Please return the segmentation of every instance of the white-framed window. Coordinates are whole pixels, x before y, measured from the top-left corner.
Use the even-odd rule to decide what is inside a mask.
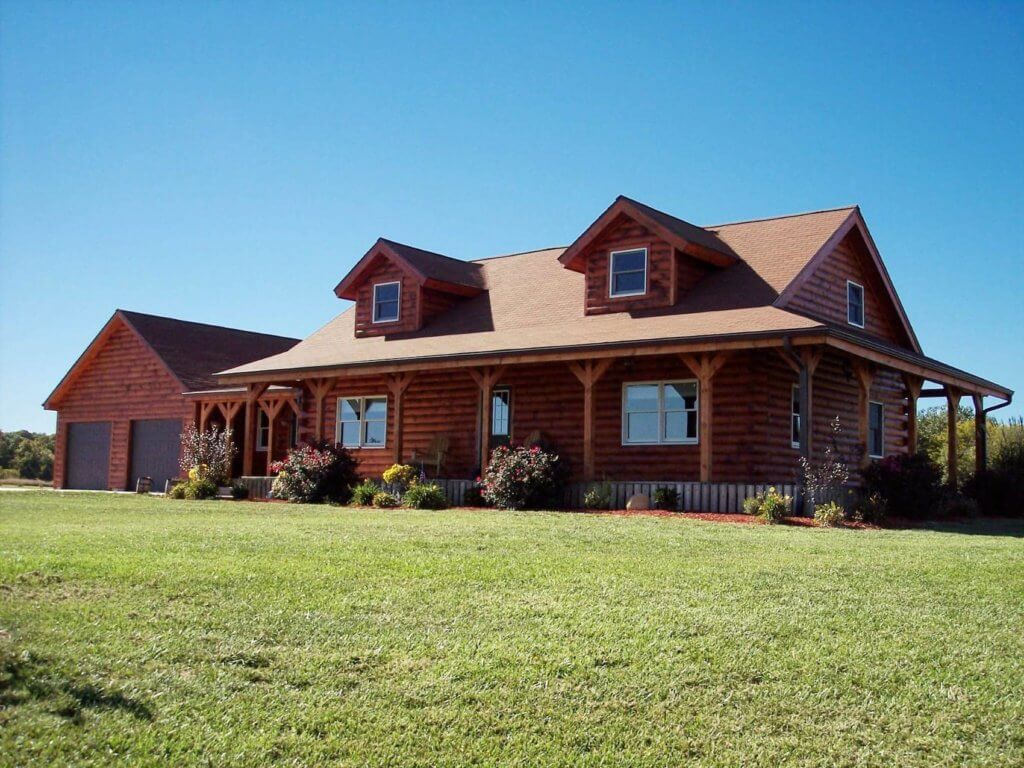
[[[491,434],[496,437],[509,437],[511,424],[511,389],[507,387],[498,387],[493,390],[492,397]]]
[[[847,295],[848,323],[857,327],[864,328],[865,322],[864,290],[863,286],[848,280],[847,283]]]
[[[373,311],[372,323],[378,323],[397,322],[400,317],[400,304],[401,282],[392,282],[373,284]]]
[[[622,399],[622,445],[679,444],[694,444],[698,442],[698,387],[696,379],[664,382],[639,382],[623,384]]]
[[[266,413],[260,408],[258,411],[258,420],[256,434],[256,451],[266,451],[269,443],[270,422]]]
[[[647,290],[647,269],[648,251],[646,247],[610,252],[609,277],[609,297],[621,297],[643,295]]]
[[[884,431],[885,425],[884,404],[872,401],[869,405],[868,446],[869,458],[883,458],[885,449],[884,442]]]
[[[367,396],[363,397],[338,397],[337,410],[336,441],[346,447],[355,448],[384,448],[386,443],[387,409],[387,396]]]
[[[793,385],[791,397],[791,444],[793,448],[799,449],[801,446],[801,422],[800,399],[800,389],[799,385]]]

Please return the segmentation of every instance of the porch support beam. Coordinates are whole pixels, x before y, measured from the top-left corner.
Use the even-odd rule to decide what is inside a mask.
[[[591,359],[583,361],[574,361],[567,363],[571,371],[578,379],[584,388],[584,432],[583,436],[584,448],[584,464],[583,471],[584,481],[590,482],[595,479],[595,423],[596,406],[594,396],[594,387],[614,362],[614,358],[605,358],[597,360]]]
[[[243,475],[252,476],[254,468],[255,431],[257,420],[257,399],[265,392],[269,385],[263,383],[248,385],[245,403],[245,419],[243,441]]]
[[[958,483],[958,468],[957,453],[958,447],[957,420],[959,404],[963,393],[955,387],[946,386],[947,408],[947,477],[949,485],[955,489]]]
[[[318,442],[324,439],[323,433],[324,409],[325,400],[333,385],[333,380],[329,378],[315,378],[307,380],[306,384],[309,388],[314,398],[315,420],[315,437],[314,442]]]
[[[393,419],[394,429],[393,442],[395,463],[402,463],[403,449],[403,413],[404,395],[415,376],[414,372],[392,374],[387,377],[387,386],[393,400]]]
[[[907,441],[908,453],[913,454],[917,452],[918,436],[918,401],[921,395],[923,380],[919,377],[909,374],[904,374],[903,378],[907,399]]]
[[[694,373],[699,382],[698,398],[699,416],[700,482],[711,482],[713,473],[713,436],[714,376],[729,359],[729,352],[719,352],[717,353],[706,353],[698,356],[686,354],[680,356],[685,365]]]
[[[853,369],[857,377],[859,393],[859,415],[858,419],[859,435],[859,441],[863,448],[863,452],[860,463],[862,467],[866,467],[870,462],[869,430],[870,426],[870,395],[875,373],[873,366],[859,359],[855,359],[853,363]]]
[[[975,472],[978,476],[987,469],[987,415],[984,408],[984,396],[976,394],[972,396],[975,415]]]
[[[479,368],[470,368],[466,370],[477,384],[481,394],[480,474],[482,475],[486,468],[490,453],[489,448],[491,432],[491,401],[493,390],[498,381],[505,371],[505,366],[486,366]]]
[[[283,399],[270,399],[264,398],[257,401],[260,409],[267,415],[268,421],[267,454],[267,474],[270,475],[270,465],[273,460],[275,423],[279,415],[287,400]]]

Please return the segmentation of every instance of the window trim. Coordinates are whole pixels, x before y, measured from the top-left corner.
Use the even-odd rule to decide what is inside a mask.
[[[802,415],[799,409],[800,403],[800,384],[793,384],[791,391],[790,427],[791,433],[791,447],[799,450],[801,447],[800,435],[803,427],[802,419]],[[792,432],[793,428],[793,419],[795,416],[798,420],[797,439],[794,440]]]
[[[371,311],[371,320],[373,324],[382,324],[395,323],[401,321],[401,307],[402,285],[401,280],[376,283],[373,284]],[[377,303],[377,292],[379,287],[391,285],[398,285],[398,295],[396,300],[397,308],[397,312],[395,318],[378,320],[376,311]]]
[[[880,459],[885,457],[885,422],[886,418],[885,411],[885,403],[878,401],[869,401],[868,410],[867,440],[868,444],[866,448],[869,458],[874,459]],[[871,452],[871,410],[873,405],[878,405],[881,415],[880,431],[881,453],[877,454]]]
[[[270,419],[262,408],[257,407],[258,412],[256,428],[255,450],[258,452],[266,452],[268,448]],[[263,434],[264,429],[261,423],[265,418],[267,422],[267,428],[266,441],[264,441]]]
[[[847,323],[855,327],[863,329],[866,323],[866,293],[863,285],[848,279],[846,282],[847,290]],[[850,301],[850,289],[852,285],[859,289],[860,295],[861,323],[854,322],[851,318],[851,311],[852,305]]]
[[[360,396],[339,396],[336,400],[335,431],[335,443],[352,450],[372,450],[385,449],[387,446],[388,434],[389,403],[387,394],[373,394]],[[385,404],[384,427],[384,441],[379,444],[365,444],[366,408],[364,403],[368,400],[383,400]],[[344,400],[360,400],[359,433],[359,445],[345,445],[342,440],[342,423],[356,423],[354,422],[342,422],[342,404]]]
[[[623,381],[621,387],[620,418],[620,442],[623,447],[667,445],[697,445],[700,441],[700,420],[701,394],[699,382],[696,378],[677,378],[661,380]],[[696,437],[677,440],[663,439],[664,429],[664,386],[670,384],[691,384],[695,384],[696,396],[694,412],[696,416]],[[655,441],[628,440],[627,403],[627,387],[638,385],[658,385],[658,421],[659,439]],[[690,413],[685,408],[682,413]]]
[[[608,273],[608,295],[610,299],[628,298],[644,296],[648,293],[649,287],[649,249],[646,245],[637,247],[623,248],[609,252]],[[637,252],[641,250],[644,254],[644,286],[642,291],[621,292],[619,293],[614,292],[614,266],[615,256],[621,254]],[[629,272],[634,272],[637,270],[629,270]]]

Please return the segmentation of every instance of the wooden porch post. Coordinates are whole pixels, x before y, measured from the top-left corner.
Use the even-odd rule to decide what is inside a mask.
[[[480,447],[480,472],[482,476],[490,456],[489,446],[491,433],[491,400],[493,389],[505,369],[504,366],[486,366],[479,369],[467,369],[469,373],[477,383],[481,393],[481,424]]]
[[[255,431],[257,420],[257,409],[256,400],[267,390],[267,385],[250,385],[247,389],[245,403],[245,417],[243,441],[243,475],[252,476],[254,469]]]
[[[860,466],[865,467],[870,463],[869,431],[870,427],[870,396],[874,375],[874,369],[867,363],[860,360],[854,360],[854,368],[859,386],[859,440],[864,448]]]
[[[205,431],[210,414],[216,406],[216,404],[212,402],[202,402],[200,405],[199,432]]]
[[[976,475],[984,472],[987,468],[987,417],[984,411],[984,395],[976,394],[972,396],[975,414],[975,467]]]
[[[394,463],[402,463],[403,447],[403,404],[405,392],[415,376],[414,372],[398,374],[390,374],[387,379],[387,385],[393,400],[394,446]]]
[[[697,377],[699,385],[698,396],[699,418],[700,473],[700,482],[711,482],[713,475],[713,406],[714,402],[713,389],[714,376],[729,358],[729,353],[721,352],[716,354],[706,353],[699,356],[684,354],[680,356],[683,361]]]
[[[325,399],[331,388],[332,384],[332,380],[327,378],[308,379],[308,385],[314,398],[315,416],[315,441],[319,441],[324,439],[323,433],[324,405]]]
[[[917,452],[918,434],[918,419],[917,412],[919,399],[923,381],[920,377],[904,374],[903,378],[907,395],[907,437],[908,453],[913,454]]]
[[[267,415],[268,421],[267,454],[267,467],[266,471],[269,476],[270,473],[270,465],[273,460],[274,442],[275,422],[285,403],[285,400],[279,399],[273,400],[267,399],[263,399],[257,402],[261,410]]]
[[[951,487],[956,488],[958,481],[958,467],[957,454],[958,446],[957,423],[958,409],[962,394],[957,388],[946,385],[947,413],[947,478]]]
[[[581,362],[572,362],[568,363],[570,369],[584,387],[584,431],[583,436],[584,462],[583,473],[584,481],[589,482],[595,479],[595,429],[594,424],[596,407],[593,390],[596,384],[614,362],[614,358],[605,358],[598,360],[588,360]]]

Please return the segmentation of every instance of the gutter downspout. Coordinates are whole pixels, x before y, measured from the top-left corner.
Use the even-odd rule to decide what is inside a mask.
[[[1013,400],[1013,393],[1011,392],[1006,400],[1001,403],[982,409],[981,414],[983,418],[977,421],[976,436],[975,434],[976,443],[981,449],[981,467],[982,471],[987,470],[988,449],[987,440],[988,435],[987,430],[987,425],[988,415],[992,412],[1006,407],[1012,404]]]

